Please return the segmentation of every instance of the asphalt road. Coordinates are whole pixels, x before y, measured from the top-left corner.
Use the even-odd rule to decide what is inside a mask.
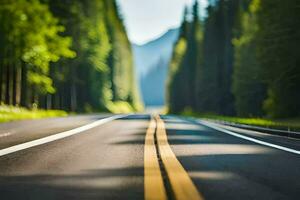
[[[151,117],[150,115],[137,115],[121,116],[117,119],[111,119],[102,123],[101,119],[107,119],[108,115],[82,116],[6,123],[0,125],[0,200],[7,200],[21,199],[26,200],[46,200],[85,199],[90,200],[147,199],[235,199],[239,200],[256,199],[266,200],[281,199],[300,199],[300,140],[269,135],[210,124],[210,128],[202,121],[172,116]],[[54,140],[52,135],[58,135],[62,132],[73,129],[78,131],[68,132],[68,136]],[[17,145],[26,143],[21,148]],[[227,132],[233,133],[239,135],[231,135]]]

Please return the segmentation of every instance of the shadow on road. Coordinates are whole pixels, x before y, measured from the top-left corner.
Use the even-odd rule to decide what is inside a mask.
[[[238,138],[225,134],[191,121],[165,116],[163,116],[168,137],[168,140],[179,161],[188,172],[199,189],[206,199],[245,199],[243,200],[261,199],[265,200],[272,199],[298,199],[300,184],[297,177],[300,177],[300,161],[295,155],[287,153],[271,148],[255,144],[249,141]],[[130,139],[115,143],[117,145],[137,145],[144,144],[144,137]],[[146,135],[140,131],[137,135],[141,136]]]
[[[298,199],[300,184],[297,177],[300,177],[300,169],[299,171],[300,161],[296,155],[263,146],[222,133],[193,122],[188,120],[181,124],[182,119],[165,117],[165,125],[168,136],[168,140],[179,161],[188,172],[199,189],[206,199],[294,199]]]
[[[128,115],[128,116],[117,119],[118,120],[150,120],[150,115],[144,114],[137,114],[133,115]]]
[[[49,175],[45,174],[41,175],[38,174],[34,175],[10,176],[0,176],[0,191],[1,199],[6,200],[14,199],[33,200],[64,200],[69,199],[82,200],[87,199],[91,200],[122,199],[143,199],[143,188],[136,188],[143,186],[143,182],[138,180],[143,176],[143,168],[134,167],[132,168],[102,169],[95,169],[83,172],[79,174],[61,175]],[[124,179],[128,180],[126,185],[124,183]]]

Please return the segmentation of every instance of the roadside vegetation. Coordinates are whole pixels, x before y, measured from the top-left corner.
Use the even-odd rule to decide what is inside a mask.
[[[238,124],[242,124],[254,126],[258,126],[260,127],[277,129],[284,130],[296,131],[300,131],[300,118],[282,119],[272,119],[253,117],[249,117],[245,118],[241,117],[225,116],[213,114],[201,114],[190,111],[185,111],[181,113],[181,115],[191,117],[201,118],[205,119],[218,121],[225,122],[229,122]]]
[[[77,0],[68,1],[54,0],[2,0],[0,4],[0,102],[14,106],[19,105],[32,110],[34,105],[44,109],[66,110],[68,112],[109,112],[113,104],[115,106],[112,110],[117,111],[115,107],[123,102],[119,110],[124,110],[124,104],[130,104],[131,111],[142,109],[136,86],[131,46],[117,4],[115,0],[91,0],[87,1]]]
[[[38,119],[43,118],[58,117],[62,117],[67,116],[71,113],[69,113],[63,110],[46,110],[37,108],[37,106],[35,103],[30,109],[18,106],[16,106],[1,104],[0,107],[0,123],[13,121],[29,119]],[[125,113],[130,113],[134,111],[135,110],[128,102],[124,102],[120,101],[121,102],[109,102],[107,105],[107,112],[116,113],[116,114]],[[86,113],[93,113],[93,112],[92,108],[86,108]]]
[[[5,122],[13,121],[18,120],[31,119],[35,119],[53,117],[61,117],[66,116],[69,114],[67,112],[60,110],[44,110],[35,108],[29,109],[21,107],[15,106],[10,106],[2,104],[1,106],[0,104],[0,123]]]
[[[130,113],[134,112],[135,109],[127,102],[121,101],[117,102],[110,102],[107,104],[107,108],[109,111],[109,112],[118,114],[123,113]]]
[[[170,113],[178,114],[188,109],[198,113],[216,113],[212,118],[221,118],[218,116],[232,116],[224,119],[258,125],[278,125],[299,126],[294,123],[278,120],[283,119],[300,118],[300,70],[299,66],[300,60],[299,54],[300,28],[300,23],[299,1],[265,0],[218,0],[210,1],[207,10],[207,17],[199,19],[197,0],[192,8],[186,9],[180,29],[180,35],[174,49],[169,72],[167,102]],[[262,120],[266,118],[271,120]]]

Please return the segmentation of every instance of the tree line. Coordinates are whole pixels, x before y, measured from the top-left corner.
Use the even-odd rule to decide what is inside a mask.
[[[300,117],[300,60],[298,47],[300,39],[300,1],[262,0],[210,0],[207,10],[207,16],[204,20],[200,20],[198,14],[198,5],[197,0],[192,9],[192,16],[191,18],[187,8],[180,29],[180,36],[174,47],[172,59],[170,63],[167,98],[169,111],[173,113],[179,113],[187,110],[191,110],[202,113],[211,113],[225,115],[235,115],[245,117],[260,117],[264,116],[277,118],[294,117]]]
[[[120,102],[127,102],[135,109],[140,109],[140,104],[135,83],[131,46],[127,36],[125,28],[115,0],[74,0],[70,1],[52,0],[2,0],[0,4],[0,102],[10,105],[20,105],[26,107],[36,106],[47,109],[60,109],[79,112],[99,110],[106,110],[109,105]]]

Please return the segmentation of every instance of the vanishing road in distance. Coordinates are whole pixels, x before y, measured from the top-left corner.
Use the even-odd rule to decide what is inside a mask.
[[[202,120],[166,115],[131,114],[133,115],[89,115],[28,121],[23,121],[0,124],[0,200],[65,200],[69,199],[98,200],[116,200],[120,199],[141,200],[162,200],[173,199],[180,200],[223,199],[250,200],[299,199],[300,193],[300,140],[229,127]]]

